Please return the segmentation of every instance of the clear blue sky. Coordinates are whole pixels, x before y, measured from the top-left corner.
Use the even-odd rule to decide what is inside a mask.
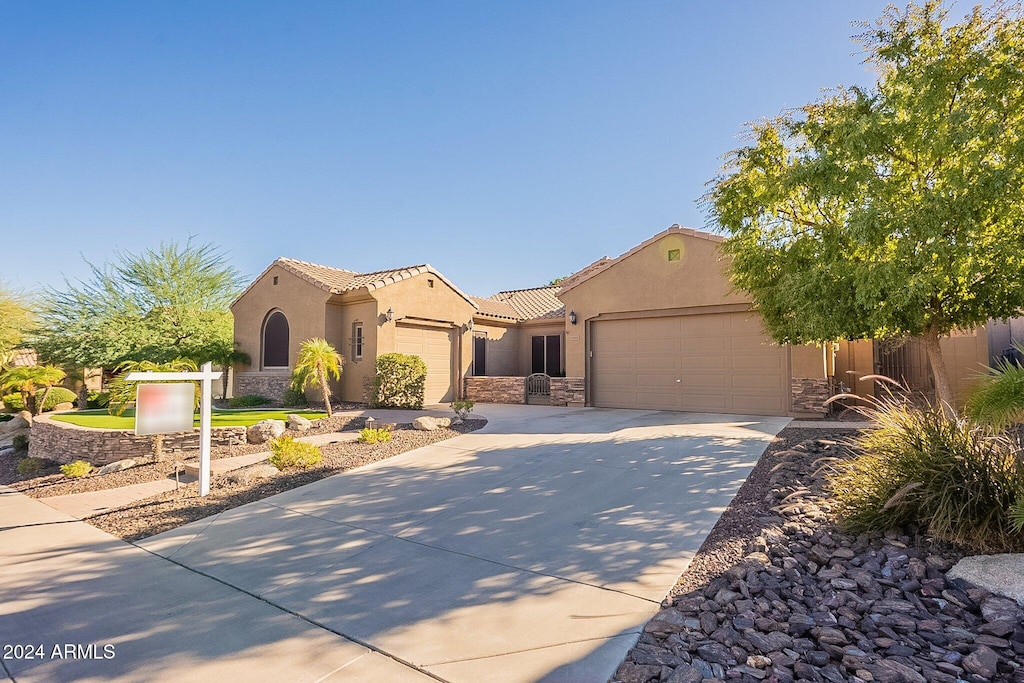
[[[885,1],[811,2],[804,0],[683,1],[251,2],[65,2],[0,0],[0,282],[27,289],[87,274],[82,257],[101,264],[116,249],[136,251],[173,238],[218,243],[244,275],[255,276],[280,255],[361,271],[430,262],[470,294],[487,295],[501,289],[541,285],[605,255],[615,256],[673,223],[702,228],[708,221],[697,202],[726,152],[736,146],[744,123],[817,98],[824,87],[870,82],[850,21],[877,19]]]

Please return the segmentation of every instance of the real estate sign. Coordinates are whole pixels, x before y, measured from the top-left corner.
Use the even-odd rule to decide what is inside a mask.
[[[154,384],[139,384],[137,388],[135,419],[135,435],[149,435],[189,431],[193,429],[195,398],[195,385],[191,383],[172,383]]]

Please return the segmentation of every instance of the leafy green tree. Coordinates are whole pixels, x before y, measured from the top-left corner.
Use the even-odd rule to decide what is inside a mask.
[[[26,330],[33,324],[33,313],[29,300],[25,295],[4,287],[0,282],[0,367],[5,366],[9,360],[10,353],[21,344]]]
[[[44,358],[69,366],[92,367],[114,367],[127,360],[165,362],[178,358],[187,358],[199,363],[211,360],[220,349],[232,343],[233,325],[229,306],[241,288],[242,281],[236,269],[228,263],[222,252],[210,244],[196,245],[190,240],[183,244],[170,242],[137,254],[117,251],[115,262],[97,266],[90,264],[91,274],[87,281],[66,282],[62,291],[52,289],[46,293],[33,345]]]
[[[60,383],[65,378],[65,372],[59,367],[48,365],[36,365],[11,368],[0,374],[0,388],[4,393],[15,391],[21,394],[24,406],[36,415],[40,413],[53,386]],[[37,400],[36,391],[41,388],[45,389],[43,395]]]
[[[292,375],[292,387],[297,390],[302,391],[309,387],[318,386],[322,394],[328,417],[332,417],[331,396],[329,378],[340,379],[344,358],[323,338],[312,338],[302,343]]]
[[[978,327],[990,318],[1015,317],[1024,306],[1024,85],[1024,23],[1018,8],[999,4],[988,11],[976,9],[960,23],[950,24],[942,3],[931,1],[902,10],[892,7],[859,38],[878,81],[871,87],[842,87],[797,110],[750,125],[750,144],[733,151],[706,197],[713,218],[730,234],[724,250],[732,256],[733,283],[751,294],[770,334],[779,342],[796,343],[897,336],[922,337],[936,382],[937,398],[951,407],[954,393],[939,341],[955,329]]]

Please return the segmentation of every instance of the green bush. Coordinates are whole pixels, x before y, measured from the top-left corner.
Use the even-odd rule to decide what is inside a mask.
[[[457,417],[461,420],[465,420],[473,409],[474,405],[474,402],[469,400],[457,400],[452,402],[451,406]]]
[[[295,441],[293,437],[283,436],[275,439],[270,442],[272,454],[269,459],[270,463],[280,470],[291,469],[305,469],[322,463],[322,452],[318,446],[303,442]]]
[[[1008,362],[998,362],[988,375],[981,377],[974,389],[967,403],[967,413],[977,420],[988,423],[996,427],[1004,427],[1024,420],[1024,367]]]
[[[830,477],[840,523],[853,532],[884,530],[914,523],[936,536],[982,552],[1024,550],[1024,536],[1012,529],[1011,511],[1024,497],[1024,462],[1019,444],[963,416],[948,417],[935,405],[916,406],[890,395],[861,410],[877,425],[851,440],[854,458],[832,464]]]
[[[385,428],[376,429],[374,428],[363,428],[360,432],[358,441],[362,443],[374,444],[378,443],[389,442],[392,437],[391,431]]]
[[[25,434],[19,434],[14,436],[12,440],[12,444],[15,450],[27,450],[29,443],[29,436]]]
[[[90,474],[93,470],[93,466],[89,462],[82,460],[76,460],[74,462],[60,466],[60,470],[66,477],[73,478],[80,478]]]
[[[16,466],[16,469],[19,475],[26,475],[33,474],[46,469],[50,466],[50,462],[44,459],[32,457],[27,457],[19,460]]]
[[[423,405],[427,369],[425,363],[419,356],[396,353],[389,353],[378,356],[375,367],[375,375],[372,387],[371,408],[383,407],[420,409]]]
[[[255,394],[247,394],[234,397],[229,400],[229,406],[233,408],[255,407],[267,405],[272,402],[270,398]]]
[[[89,391],[87,395],[87,408],[94,409],[104,408],[108,406],[110,397],[109,392],[103,392]]]
[[[309,405],[304,391],[290,386],[285,392],[283,398],[283,404],[288,407],[305,407]]]
[[[62,387],[52,387],[43,407],[43,411],[51,411],[58,404],[67,402],[74,403],[77,399],[77,395],[72,391]],[[3,397],[3,401],[7,409],[14,411],[26,410],[21,394],[15,393]],[[36,401],[41,400],[46,389],[39,389],[36,393]]]

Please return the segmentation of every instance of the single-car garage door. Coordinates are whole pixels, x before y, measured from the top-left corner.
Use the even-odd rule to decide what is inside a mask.
[[[770,343],[755,315],[746,312],[596,321],[592,323],[592,405],[606,407],[781,415],[787,414],[789,386],[786,349]]]
[[[452,355],[452,346],[450,330],[406,325],[397,325],[396,330],[396,349],[399,353],[417,355],[423,359],[427,367],[427,373],[424,400],[425,404],[431,404],[451,401],[454,397],[452,383],[451,359]]]

